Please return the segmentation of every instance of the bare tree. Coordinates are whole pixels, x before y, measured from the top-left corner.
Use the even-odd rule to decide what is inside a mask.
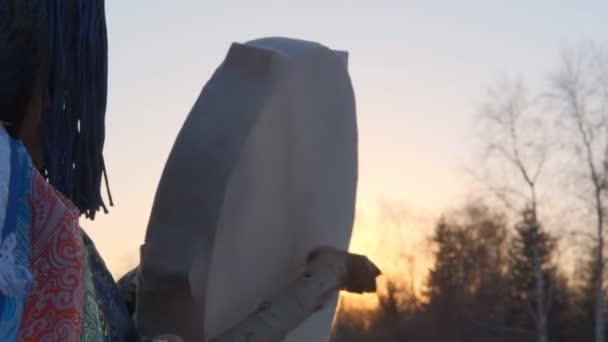
[[[539,178],[549,157],[549,144],[543,119],[536,111],[538,107],[538,99],[531,97],[521,81],[503,81],[497,86],[490,89],[487,103],[483,106],[480,118],[483,132],[484,154],[484,162],[486,170],[500,175],[500,181],[484,179],[483,181],[492,193],[500,199],[506,207],[519,213],[526,205],[530,205],[536,213],[537,201],[537,189]],[[479,175],[475,178],[481,179]]]
[[[606,52],[592,46],[587,46],[574,50],[564,51],[559,68],[551,77],[551,87],[550,98],[557,107],[562,129],[566,132],[567,142],[584,171],[582,175],[588,188],[586,192],[595,216],[596,263],[594,268],[595,276],[595,342],[601,342],[605,341],[605,307],[603,279],[604,279],[605,262],[604,258],[606,199],[608,175],[608,60]]]
[[[538,100],[529,96],[521,81],[514,82],[504,81],[497,87],[490,90],[488,103],[483,107],[481,118],[484,132],[485,152],[485,163],[487,168],[494,166],[501,170],[501,180],[497,182],[484,181],[491,191],[507,208],[519,212],[527,206],[535,222],[538,216],[537,195],[538,182],[549,156],[549,143],[545,136],[546,131],[541,116],[536,112]],[[529,311],[535,323],[535,333],[539,342],[548,342],[548,318],[551,305],[551,299],[546,287],[541,261],[538,255],[538,244],[533,246],[535,258],[533,258],[535,271],[536,307]],[[514,177],[516,182],[509,182],[509,176]]]

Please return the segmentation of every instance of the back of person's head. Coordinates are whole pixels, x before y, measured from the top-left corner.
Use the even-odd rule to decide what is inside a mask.
[[[105,116],[107,97],[107,38],[104,0],[2,0],[0,4],[0,120],[10,134],[16,138],[32,100],[44,94],[44,104],[41,114],[40,140],[44,151],[44,167],[42,171],[52,185],[73,201],[87,217],[93,218],[100,208],[107,210],[100,193],[101,183],[105,168],[102,152],[105,138]]]
[[[0,76],[0,120],[11,135],[15,138],[23,121],[31,99],[33,95],[39,73],[42,66],[47,60],[46,56],[48,44],[48,36],[45,32],[46,21],[45,8],[41,6],[27,7],[23,1],[17,1],[7,0],[0,3],[0,65],[2,69]]]

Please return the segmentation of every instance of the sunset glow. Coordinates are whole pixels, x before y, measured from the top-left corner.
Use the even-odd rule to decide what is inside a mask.
[[[545,10],[553,4],[547,1],[532,4],[522,1],[503,3],[476,1],[469,7],[456,3],[432,4],[427,2],[382,0],[374,2],[355,1],[331,3],[314,0],[294,6],[283,2],[253,4],[249,2],[211,3],[189,0],[174,4],[161,1],[133,1],[107,4],[110,60],[109,71],[109,95],[105,156],[116,206],[110,209],[110,215],[99,215],[94,222],[82,221],[111,269],[117,276],[137,263],[157,183],[178,130],[203,86],[225,55],[230,44],[266,36],[279,35],[316,41],[350,52],[349,68],[356,95],[359,129],[359,159],[358,214],[350,250],[368,255],[387,273],[394,273],[406,280],[413,274],[416,292],[420,292],[428,266],[430,254],[427,239],[434,221],[442,211],[465,199],[472,182],[465,171],[474,139],[470,130],[487,84],[510,71],[531,74],[543,69],[563,42],[593,37],[604,31],[605,21],[597,16],[605,10],[574,11],[569,4],[558,8],[548,17]],[[404,211],[401,223],[382,222],[378,202],[382,199]],[[415,264],[412,273],[408,258]],[[564,26],[563,21],[577,24]]]

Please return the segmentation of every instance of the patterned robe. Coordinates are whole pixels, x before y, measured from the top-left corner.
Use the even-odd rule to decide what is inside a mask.
[[[52,187],[34,167],[24,146],[19,141],[11,139],[0,124],[0,341],[130,341],[138,339],[131,319],[115,283],[91,241],[78,225],[79,211],[71,202]]]

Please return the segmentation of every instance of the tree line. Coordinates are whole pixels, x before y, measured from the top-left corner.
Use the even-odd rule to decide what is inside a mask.
[[[605,342],[607,335],[606,309],[605,232],[608,195],[608,49],[590,43],[564,50],[554,67],[536,88],[529,88],[523,80],[503,80],[490,88],[477,121],[480,139],[476,151],[479,160],[472,165],[468,174],[481,186],[476,191],[476,200],[465,203],[461,208],[445,214],[436,220],[429,245],[433,252],[433,264],[427,274],[423,294],[416,294],[400,285],[406,276],[390,278],[376,308],[354,308],[341,305],[334,326],[333,341],[583,341]]]

